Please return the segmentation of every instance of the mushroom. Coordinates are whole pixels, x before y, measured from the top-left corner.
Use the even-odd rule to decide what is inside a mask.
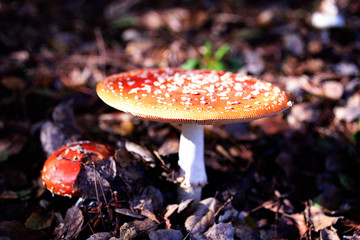
[[[312,26],[316,28],[321,30],[321,39],[323,43],[327,43],[329,40],[329,34],[328,29],[333,28],[340,28],[344,26],[345,22],[344,17],[340,14],[337,6],[335,0],[321,0],[318,9],[312,14],[311,18],[311,22]]]
[[[82,165],[92,162],[97,163],[102,160],[111,157],[114,153],[114,149],[109,146],[89,141],[84,141],[82,142],[75,142],[59,148],[51,155],[48,158],[45,162],[42,171],[42,180],[45,187],[54,194],[69,197],[81,195],[81,191],[77,185],[77,178],[82,168]]]
[[[147,119],[182,124],[182,129],[179,146],[179,157],[178,164],[181,169],[180,176],[184,178],[180,185],[179,200],[192,198],[196,201],[200,200],[202,187],[207,184],[207,178],[204,160],[204,131],[202,125],[244,122],[277,114],[289,108],[292,104],[283,91],[269,83],[247,76],[222,71],[169,69],[160,69],[135,70],[110,76],[98,83],[96,91],[99,97],[106,103],[116,109]]]

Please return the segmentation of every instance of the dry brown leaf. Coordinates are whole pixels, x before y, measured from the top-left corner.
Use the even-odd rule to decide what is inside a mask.
[[[217,224],[216,223],[207,230],[204,234],[209,240],[226,240],[233,239],[235,231],[233,226],[232,223],[225,223],[219,222],[221,223]]]
[[[101,198],[101,196],[105,197],[106,195],[110,193],[110,185],[107,179],[106,179],[92,166],[88,166],[83,169],[80,172],[77,179],[77,184],[82,193],[90,199],[97,199],[99,195]],[[105,196],[102,196],[104,192]]]
[[[158,219],[156,218],[155,214],[150,211],[146,209],[142,210],[141,211],[141,215],[142,215],[155,222],[158,224],[160,223]]]
[[[120,228],[120,238],[118,238],[124,240],[133,239],[136,235],[136,231],[135,227],[132,226],[131,227],[129,223],[124,223]]]
[[[182,235],[181,231],[172,229],[165,230],[163,229],[159,229],[159,230],[151,232],[149,235],[150,240],[161,240],[165,239],[178,240],[182,240],[183,238],[183,233]]]
[[[128,141],[125,142],[125,147],[127,151],[133,154],[135,158],[136,157],[139,156],[141,160],[143,160],[148,163],[150,167],[155,167],[155,160],[151,152],[147,149],[135,143]]]
[[[70,239],[76,239],[82,229],[82,226],[84,222],[84,218],[82,213],[78,206],[74,204],[74,206],[68,209],[65,217],[64,221],[59,223],[59,225],[55,228],[54,233],[55,239],[61,239],[59,238]]]
[[[4,221],[0,222],[0,238],[7,239],[19,239],[34,240],[38,240],[47,238],[47,234],[45,232],[41,231],[35,231],[25,228],[25,226],[21,222],[13,220],[14,221]]]
[[[283,120],[281,115],[279,115],[275,117],[269,117],[256,120],[251,122],[250,125],[260,127],[263,132],[267,135],[282,133],[289,130],[289,127],[284,120]]]
[[[256,233],[254,229],[253,229],[249,226],[243,223],[239,223],[234,226],[235,234],[239,239],[254,240],[258,240],[259,238],[259,235]],[[259,239],[272,239],[273,235],[272,234],[271,238],[261,238]],[[267,233],[265,234],[271,235],[271,233]],[[260,234],[260,236],[263,235],[264,235],[265,231],[263,234]]]
[[[73,101],[64,101],[57,105],[54,109],[52,115],[53,121],[47,121],[41,126],[40,137],[43,149],[47,154],[49,156],[59,148],[63,146],[72,141],[80,140],[80,135],[73,108]]]
[[[199,202],[199,203],[194,213],[186,219],[185,224],[185,228],[190,232],[193,234],[203,233],[212,224],[214,220],[213,218],[215,213],[217,209],[217,202],[215,198],[208,198]]]
[[[189,29],[191,25],[191,14],[189,10],[185,8],[172,8],[165,10],[162,14],[163,21],[167,24],[166,25],[174,32],[178,32],[185,31]]]
[[[343,217],[334,217],[325,215],[325,214],[321,209],[319,206],[311,206],[310,209],[310,211],[307,209],[305,211],[306,218],[309,219],[313,226],[315,231],[318,232],[335,224],[338,220],[342,218]],[[310,216],[308,215],[309,211],[310,212]]]
[[[137,233],[139,233],[151,231],[156,230],[157,226],[157,224],[155,222],[148,218],[147,218],[143,220],[136,220],[129,223],[130,228],[134,227],[135,228]]]
[[[13,191],[2,191],[0,194],[0,199],[17,199],[18,197],[17,193]]]
[[[160,190],[156,189],[155,187],[149,186],[150,187],[146,187],[142,192],[141,195],[134,197],[136,198],[132,201],[130,205],[135,209],[142,210],[148,210],[151,212],[156,212],[164,208],[163,207],[164,198]]]
[[[172,204],[167,206],[167,210],[163,217],[167,218],[170,217],[176,211],[177,214],[179,214],[183,212],[183,211],[187,209],[194,200],[192,199],[188,199],[184,201],[183,201],[179,204]]]
[[[115,211],[116,212],[122,215],[130,217],[137,219],[143,219],[146,217],[132,210],[125,208],[116,208]]]
[[[99,126],[101,130],[111,133],[118,134],[122,136],[128,136],[132,133],[134,129],[134,125],[132,121],[133,117],[132,115],[126,113],[118,112],[114,112],[116,113],[111,113],[101,114],[98,119],[99,121]]]
[[[19,91],[23,90],[26,86],[26,82],[22,79],[18,77],[12,76],[8,76],[10,77],[3,77],[1,80],[1,84],[7,88],[13,91]]]
[[[61,71],[62,76],[60,78],[63,84],[68,87],[73,88],[78,88],[82,86],[85,86],[89,80],[92,74],[92,70],[88,67],[81,69],[78,67],[74,67],[73,69],[66,71]]]
[[[324,96],[331,99],[335,100],[339,100],[342,96],[344,91],[344,87],[343,84],[337,81],[326,81],[321,85],[323,92]]]
[[[300,235],[301,236],[302,236],[308,231],[308,227],[307,227],[305,218],[304,214],[300,213],[296,213],[296,214],[285,215],[288,217],[294,220],[294,222],[295,222]]]
[[[102,240],[109,239],[114,236],[113,235],[113,234],[109,232],[98,232],[93,234],[88,238],[86,239],[89,240]]]
[[[322,240],[340,240],[340,239],[335,230],[331,228],[326,228],[322,230],[321,229],[320,238]]]
[[[0,140],[0,162],[7,160],[11,155],[14,155],[20,153],[20,152],[23,148],[24,145],[28,139],[24,136],[22,136],[18,134],[12,134],[14,135],[1,139]]]
[[[178,204],[171,204],[166,207],[166,211],[164,215],[164,219],[168,219],[178,208]]]
[[[48,210],[42,209],[41,210],[34,212],[29,216],[25,222],[25,227],[32,230],[42,230],[50,227],[54,216],[54,212],[52,210],[46,209]]]
[[[158,150],[158,153],[162,156],[167,156],[169,155],[178,153],[179,147],[179,139],[171,138],[167,139],[165,141]]]

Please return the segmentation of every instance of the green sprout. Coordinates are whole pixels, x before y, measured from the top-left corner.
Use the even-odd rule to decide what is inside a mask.
[[[352,133],[351,135],[351,139],[353,140],[355,144],[358,144],[360,140],[360,119],[359,117],[358,124],[358,129],[356,133]]]
[[[190,59],[184,63],[181,67],[188,70],[195,69],[207,69],[216,70],[231,71],[235,71],[242,65],[239,61],[235,59],[229,59],[229,64],[225,63],[224,57],[229,53],[230,49],[230,44],[224,44],[214,51],[213,55],[212,45],[210,42],[206,42],[204,46],[204,51],[200,57],[196,58]]]

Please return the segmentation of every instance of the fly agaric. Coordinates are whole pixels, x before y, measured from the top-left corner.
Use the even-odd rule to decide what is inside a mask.
[[[227,72],[206,70],[186,70],[169,68],[161,69],[135,70],[110,76],[98,83],[96,91],[99,97],[110,106],[122,111],[147,119],[182,124],[182,131],[179,146],[179,163],[183,180],[180,186],[179,200],[192,198],[196,201],[200,200],[202,187],[207,184],[207,176],[205,171],[204,154],[204,131],[202,125],[215,124],[225,124],[249,121],[277,114],[289,108],[292,104],[283,91],[269,83],[261,81],[252,77]]]
[[[77,186],[77,178],[83,166],[93,162],[97,163],[102,160],[109,158],[113,155],[115,151],[112,147],[89,141],[84,141],[82,142],[77,142],[69,144],[58,149],[45,161],[42,171],[42,180],[45,187],[50,191],[55,194],[68,197],[77,196],[81,195],[81,191]]]

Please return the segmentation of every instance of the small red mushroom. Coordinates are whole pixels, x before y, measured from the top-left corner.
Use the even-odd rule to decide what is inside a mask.
[[[91,161],[96,163],[102,160],[113,156],[115,150],[110,146],[88,141],[78,142],[69,144],[58,149],[45,161],[42,171],[42,180],[45,187],[50,191],[55,194],[69,197],[81,195],[81,190],[76,186],[77,177],[81,170],[83,165],[88,165]]]

